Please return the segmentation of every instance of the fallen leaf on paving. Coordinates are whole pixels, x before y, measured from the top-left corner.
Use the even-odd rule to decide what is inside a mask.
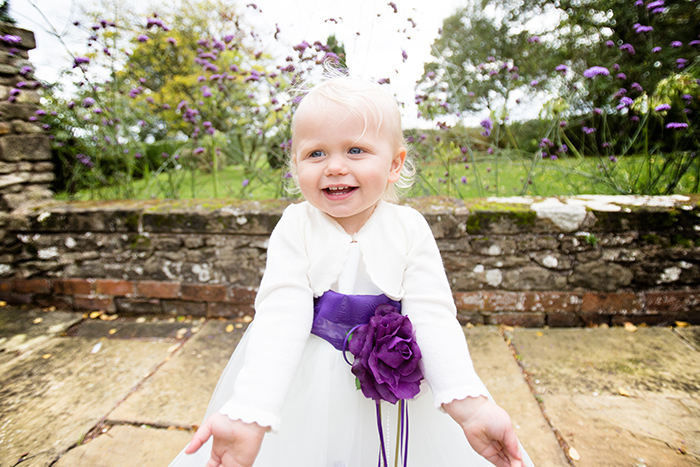
[[[234,325],[232,324],[228,324],[225,329],[225,332],[229,333],[233,331],[234,329]]]
[[[114,314],[115,315],[101,314],[99,318],[104,321],[112,321],[117,319],[118,315]]]
[[[100,342],[96,344],[95,344],[91,350],[91,354],[95,354],[100,351],[102,347],[102,343]]]
[[[113,328],[109,330],[109,334],[112,335],[116,333],[117,331],[117,329]]]
[[[187,328],[180,328],[176,333],[176,337],[178,338],[182,338],[187,332]]]
[[[681,327],[682,328],[687,327],[691,324],[690,323],[682,321],[676,321],[675,323],[677,327]]]
[[[505,331],[514,331],[515,328],[511,326],[503,325],[500,327]]]
[[[179,348],[180,344],[175,344],[168,348],[167,351],[169,353],[171,353],[175,351]]]
[[[144,317],[140,317],[136,319],[136,323],[144,323],[146,322],[146,318]]]
[[[239,329],[243,328],[243,324],[241,323],[236,323],[235,326],[235,328]]]
[[[0,301],[0,307],[3,307],[7,305],[7,302],[3,301]]]
[[[243,318],[243,320],[245,323],[249,323],[252,322],[253,318],[251,316],[247,315],[246,314]]]
[[[580,455],[575,448],[571,447],[569,449],[569,457],[573,460],[577,461],[581,459]]]
[[[33,324],[38,324],[42,322],[43,320],[43,318],[38,317],[33,320]]]
[[[49,359],[51,356],[51,354],[45,354],[41,356],[43,357],[41,358],[45,359]]]
[[[195,334],[199,332],[200,330],[200,328],[198,327],[192,327],[191,330],[192,333]]]
[[[544,334],[542,332],[538,332],[536,333],[537,337],[542,337]]]
[[[631,332],[635,332],[637,329],[637,327],[633,324],[629,322],[625,322],[624,325],[624,329],[627,331]]]
[[[618,390],[619,394],[626,397],[631,397],[631,394],[623,388],[621,386]]]
[[[56,311],[56,307],[54,306],[51,306],[41,309],[46,312],[51,312]]]
[[[102,311],[94,311],[90,313],[89,316],[91,319],[95,319],[102,315]]]

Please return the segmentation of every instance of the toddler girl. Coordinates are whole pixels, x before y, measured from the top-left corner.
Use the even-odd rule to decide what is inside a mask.
[[[381,86],[338,76],[324,81],[303,98],[294,116],[290,166],[306,201],[288,206],[270,237],[266,268],[255,303],[256,316],[233,355],[216,388],[204,422],[186,449],[173,462],[170,467],[367,467],[375,464],[431,467],[532,465],[518,444],[509,416],[492,401],[472,366],[463,330],[456,319],[456,310],[436,242],[425,219],[414,209],[396,205],[396,186],[408,186],[411,177],[397,103]],[[366,339],[371,332],[382,333],[393,328],[385,347]],[[362,388],[356,389],[356,375]]]

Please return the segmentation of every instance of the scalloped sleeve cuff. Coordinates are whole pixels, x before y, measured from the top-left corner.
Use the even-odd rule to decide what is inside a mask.
[[[435,408],[443,412],[445,412],[442,404],[447,404],[456,400],[461,400],[470,397],[475,397],[484,396],[490,399],[490,395],[488,392],[486,387],[481,380],[479,380],[470,384],[470,385],[452,389],[433,394],[434,398],[434,404]]]
[[[280,418],[268,411],[237,405],[230,401],[223,405],[219,412],[226,416],[232,420],[239,420],[248,423],[255,423],[263,427],[269,427],[273,433],[279,431],[280,422]]]

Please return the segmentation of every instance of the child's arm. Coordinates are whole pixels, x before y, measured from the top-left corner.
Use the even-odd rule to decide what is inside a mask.
[[[213,413],[196,432],[192,440],[185,451],[188,455],[195,452],[213,435],[213,442],[210,459],[206,467],[251,467],[259,451],[265,433],[270,428],[262,427],[254,423],[246,423],[239,420],[232,420],[220,413]]]
[[[442,405],[445,410],[462,428],[472,448],[479,454],[498,467],[522,467],[522,457],[510,417],[503,409],[484,396],[478,397],[469,397]]]

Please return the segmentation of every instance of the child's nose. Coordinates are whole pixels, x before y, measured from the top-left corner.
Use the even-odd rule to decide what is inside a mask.
[[[347,165],[347,160],[343,155],[339,154],[330,154],[327,159],[326,170],[325,169],[326,175],[342,175],[346,174],[348,170]]]

